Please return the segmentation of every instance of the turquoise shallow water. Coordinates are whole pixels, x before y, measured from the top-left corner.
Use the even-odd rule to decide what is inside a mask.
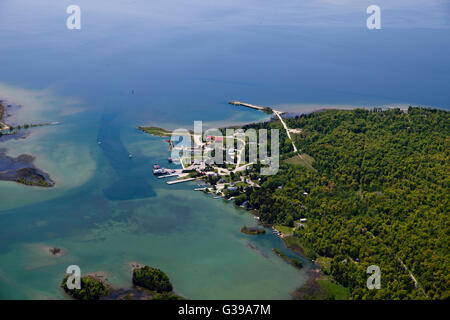
[[[261,113],[229,106],[226,101],[234,99],[262,105],[278,106],[282,110],[300,112],[327,106],[387,106],[409,104],[448,108],[450,65],[449,8],[446,1],[401,0],[397,1],[380,0],[383,30],[368,31],[365,25],[366,9],[372,0],[348,0],[339,5],[336,1],[297,0],[277,1],[251,0],[244,2],[236,0],[213,4],[209,1],[81,0],[76,1],[82,10],[82,30],[68,31],[65,24],[68,0],[3,0],[0,4],[0,98],[17,105],[8,121],[15,124],[61,121],[60,125],[34,128],[25,139],[1,141],[0,148],[7,148],[9,157],[25,153],[36,155],[36,166],[51,174],[57,185],[52,189],[32,188],[0,181],[0,299],[29,299],[64,298],[58,284],[69,264],[78,264],[83,273],[104,271],[113,285],[125,288],[131,286],[129,262],[147,263],[167,271],[177,292],[189,298],[286,299],[289,293],[304,282],[309,263],[302,272],[290,267],[270,251],[274,246],[288,254],[281,241],[270,233],[257,238],[239,233],[241,225],[254,223],[252,216],[228,203],[193,191],[194,184],[169,186],[150,173],[155,162],[166,165],[168,146],[161,138],[152,137],[136,130],[137,125],[155,125],[172,129],[180,127],[192,128],[193,120],[202,120],[208,126],[242,123],[264,119]],[[66,252],[61,258],[48,256],[48,246],[59,246]]]
[[[258,238],[239,233],[243,224],[251,225],[256,222],[247,211],[236,209],[228,202],[193,191],[195,184],[168,186],[164,180],[156,179],[151,173],[153,163],[167,163],[168,145],[162,138],[152,137],[128,126],[122,127],[117,113],[92,114],[92,124],[80,122],[87,116],[75,118],[71,127],[69,119],[58,128],[47,128],[48,133],[40,135],[39,143],[29,139],[22,140],[21,144],[39,145],[38,159],[48,158],[40,162],[42,168],[54,173],[58,184],[54,190],[29,188],[11,183],[1,183],[3,209],[0,216],[0,297],[5,298],[22,299],[65,298],[58,286],[67,266],[74,264],[79,265],[83,273],[104,271],[113,286],[127,288],[131,286],[130,262],[144,263],[164,269],[172,280],[176,291],[188,298],[219,299],[234,298],[283,299],[305,280],[306,268],[300,272],[287,264],[270,251],[274,247],[284,250],[283,243],[270,233]],[[86,168],[96,167],[80,186],[74,186],[71,179],[78,174],[85,175],[84,167],[70,165],[75,161],[71,157],[85,159]],[[61,247],[66,253],[61,257],[51,257],[48,252],[48,246]],[[11,194],[28,197],[25,203],[8,199]],[[59,173],[52,168],[55,161],[64,169]],[[55,147],[62,149],[59,154],[51,152]],[[77,132],[77,124],[84,127],[83,132]],[[58,135],[58,130],[67,130],[64,135]],[[128,156],[129,152],[135,155],[131,160]],[[97,145],[97,137],[103,142]],[[77,147],[87,145],[87,149]]]

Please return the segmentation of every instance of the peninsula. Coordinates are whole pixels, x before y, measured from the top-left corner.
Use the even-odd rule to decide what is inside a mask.
[[[441,228],[449,223],[446,205],[449,201],[448,184],[449,179],[448,142],[450,123],[450,111],[409,106],[409,109],[385,108],[343,110],[330,109],[283,119],[281,111],[271,109],[278,119],[262,123],[245,125],[241,129],[278,129],[280,134],[280,167],[276,175],[263,176],[258,173],[262,163],[250,163],[240,148],[223,149],[224,154],[232,155],[235,161],[218,164],[181,158],[182,172],[192,178],[202,181],[208,185],[197,189],[233,201],[236,205],[251,211],[261,224],[274,227],[274,233],[282,238],[286,246],[315,263],[315,276],[312,282],[322,297],[333,299],[349,298],[354,299],[446,299],[449,293],[444,285],[449,267],[445,252],[438,250],[448,243],[448,228]],[[384,266],[383,280],[397,285],[383,287],[379,290],[366,290],[366,267],[375,263]],[[230,139],[239,139],[237,135],[229,136],[223,135],[194,138],[195,146],[190,150],[199,152]],[[265,111],[264,107],[233,101],[229,104]],[[314,293],[301,287],[302,296],[314,297]],[[299,263],[288,260],[298,268]],[[241,141],[244,148],[249,143]],[[274,250],[282,259],[287,259]]]
[[[0,147],[0,181],[12,181],[29,186],[52,187],[56,184],[50,177],[50,175],[37,168],[34,164],[35,157],[31,155],[23,154],[16,157],[11,157],[6,154],[6,149]],[[4,122],[6,117],[6,107],[2,101],[0,101],[0,144],[2,141],[3,136],[10,136],[16,134],[21,129],[27,129],[33,127],[52,124],[54,123],[31,125],[26,124],[26,125],[14,127],[9,125]]]

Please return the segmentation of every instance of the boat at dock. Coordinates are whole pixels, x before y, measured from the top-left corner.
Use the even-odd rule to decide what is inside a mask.
[[[173,161],[171,157],[168,157],[168,162],[170,163],[174,162]]]
[[[154,175],[162,175],[166,174],[165,170],[161,169],[154,169],[153,172]]]

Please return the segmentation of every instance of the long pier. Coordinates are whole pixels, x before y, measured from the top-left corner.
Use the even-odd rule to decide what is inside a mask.
[[[261,111],[265,110],[264,109],[264,107],[259,106],[246,103],[238,101],[229,101],[229,104],[239,106],[243,106],[249,108],[255,109]]]
[[[167,184],[171,185],[172,184],[176,184],[186,182],[195,180],[195,178],[190,178],[181,180],[168,181]]]
[[[286,112],[282,111],[273,109],[269,107],[265,107],[251,104],[243,102],[237,101],[231,100],[233,101],[229,101],[229,104],[237,106],[241,106],[253,109],[264,112],[266,112],[270,109],[273,113],[278,112],[279,114],[283,114]]]

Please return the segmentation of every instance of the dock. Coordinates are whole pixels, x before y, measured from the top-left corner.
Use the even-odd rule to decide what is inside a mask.
[[[195,178],[190,178],[186,179],[180,180],[169,181],[166,183],[170,185],[175,184],[186,182],[195,180]]]
[[[243,102],[237,101],[231,100],[233,101],[229,101],[229,104],[237,106],[241,106],[257,110],[267,113],[271,113],[267,111],[270,110],[274,113],[284,114],[286,112],[282,111],[273,109],[270,107],[265,107],[251,104]]]
[[[167,175],[163,175],[158,177],[158,179],[168,178],[171,177],[175,177],[179,175],[177,174],[169,174]]]
[[[243,106],[245,107],[254,109],[262,111],[264,110],[264,107],[259,106],[246,103],[238,101],[229,101],[229,104],[239,106]]]

